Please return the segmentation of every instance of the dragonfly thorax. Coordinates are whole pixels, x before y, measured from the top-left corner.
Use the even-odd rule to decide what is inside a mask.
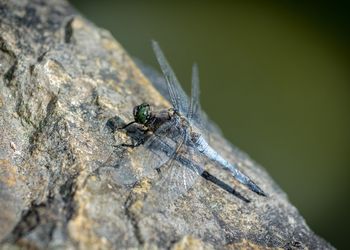
[[[148,130],[153,132],[158,129],[161,125],[168,121],[173,117],[174,117],[174,113],[172,109],[160,111],[158,112],[151,112],[151,109],[149,104],[147,103],[143,103],[139,105],[134,107],[133,111],[134,121],[135,122],[144,126],[147,127]]]

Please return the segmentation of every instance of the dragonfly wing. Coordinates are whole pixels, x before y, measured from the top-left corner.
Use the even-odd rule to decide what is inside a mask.
[[[202,135],[207,139],[208,135],[207,127],[206,127],[208,123],[205,115],[202,111],[200,103],[200,96],[199,77],[198,68],[197,64],[194,64],[192,68],[192,72],[191,93],[191,98],[189,108],[187,114],[189,121],[193,124],[200,130]]]
[[[159,179],[152,188],[145,201],[144,212],[147,213],[152,213],[157,210],[161,210],[173,203],[178,198],[185,193],[192,187],[196,179],[203,173],[203,169],[194,162],[194,147],[188,146],[187,139],[187,134],[184,138],[183,142],[175,153],[173,158],[171,159],[162,167]]]
[[[177,110],[182,114],[187,114],[189,104],[188,97],[182,88],[175,74],[159,46],[157,42],[153,41],[152,42],[153,49],[166,81],[170,97],[173,107]]]
[[[199,111],[201,110],[200,105],[199,97],[200,93],[199,84],[199,78],[198,67],[195,63],[192,68],[192,73],[191,92],[191,99],[188,112],[187,111],[187,116],[189,119],[193,119],[196,120],[197,116],[200,115]],[[202,117],[197,117],[200,118]]]
[[[145,135],[141,132],[133,138],[138,141],[145,141],[141,145],[130,150],[124,147],[116,147],[115,150],[110,153],[108,159],[101,164],[105,167],[113,167],[118,173],[117,177],[118,181],[129,185],[134,183],[145,177],[151,178],[157,174],[155,170],[165,164],[172,156],[176,150],[180,136],[180,131],[177,120],[171,119],[160,126],[154,133]],[[130,154],[124,154],[129,150]]]
[[[151,135],[147,138],[145,142],[141,147],[135,148],[133,154],[134,154],[132,158],[136,160],[141,166],[139,166],[139,174],[143,177],[156,172],[154,171],[160,168],[173,157],[175,152],[178,147],[179,143],[183,140],[184,135],[184,131],[182,127],[178,118],[174,116],[171,120],[168,121],[163,124]]]

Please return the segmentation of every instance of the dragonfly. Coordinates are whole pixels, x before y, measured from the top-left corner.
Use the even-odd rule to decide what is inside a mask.
[[[206,126],[207,120],[204,116],[200,106],[199,97],[199,79],[198,66],[194,64],[192,70],[191,96],[190,100],[182,88],[174,72],[157,42],[152,41],[152,47],[165,79],[170,98],[171,108],[159,111],[153,111],[149,103],[143,103],[134,107],[133,112],[133,116],[134,120],[123,126],[122,129],[126,129],[133,124],[135,125],[147,135],[145,139],[132,144],[122,144],[125,146],[129,146],[133,148],[141,148],[136,152],[135,157],[142,162],[142,167],[145,173],[156,170],[160,173],[162,177],[156,185],[157,192],[156,193],[157,199],[164,199],[173,200],[188,191],[204,170],[201,159],[206,159],[213,163],[220,168],[229,173],[232,177],[255,193],[262,196],[266,196],[265,192],[246,175],[238,169],[236,163],[228,161],[223,157],[212,147],[208,144]]]

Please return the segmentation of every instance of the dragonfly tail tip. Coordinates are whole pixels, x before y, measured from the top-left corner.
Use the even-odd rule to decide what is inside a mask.
[[[251,181],[248,185],[249,189],[261,196],[267,197],[267,194],[259,187],[255,183]]]

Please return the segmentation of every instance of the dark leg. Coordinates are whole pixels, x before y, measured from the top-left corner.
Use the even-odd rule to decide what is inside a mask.
[[[133,143],[124,143],[116,145],[113,146],[115,147],[120,147],[120,146],[124,147],[128,147],[133,148],[137,147],[141,145],[145,142],[145,136],[150,130],[146,127],[141,128],[139,125],[136,129],[142,133],[144,138],[142,138],[136,141],[135,138],[131,138],[132,142]],[[135,123],[135,121],[134,121],[132,122],[131,122],[118,129],[124,129],[131,125]]]
[[[168,165],[164,164],[154,169],[156,170],[158,174],[162,174],[160,173],[162,172],[165,167],[166,169],[166,166]]]
[[[137,122],[135,121],[133,121],[119,128],[116,129],[120,130],[125,129],[131,125]],[[142,129],[141,126],[140,126],[137,127],[138,130],[143,132],[144,134],[150,131],[149,128],[146,127],[147,128]],[[143,127],[144,127],[146,126],[142,126]]]
[[[137,147],[141,145],[145,142],[145,138],[142,138],[136,141],[134,138],[130,138],[132,139],[132,143],[123,143],[118,145],[114,145],[114,147],[120,147],[118,146],[127,147],[133,148]],[[148,132],[150,131],[147,129],[142,130],[144,129],[137,128],[145,135]]]
[[[139,146],[143,144],[144,142],[144,140],[140,140],[135,142],[134,138],[133,140],[132,138],[132,143],[123,143],[116,145],[114,145],[112,146],[116,148],[121,147],[127,147],[134,148]]]
[[[129,126],[135,123],[135,121],[133,121],[119,128],[117,128],[118,130],[125,129]]]
[[[119,145],[115,145],[115,147],[119,146],[126,147],[134,148],[139,146],[143,144],[143,140],[139,140],[141,141],[138,141],[134,143],[129,144],[125,143],[123,143]]]

